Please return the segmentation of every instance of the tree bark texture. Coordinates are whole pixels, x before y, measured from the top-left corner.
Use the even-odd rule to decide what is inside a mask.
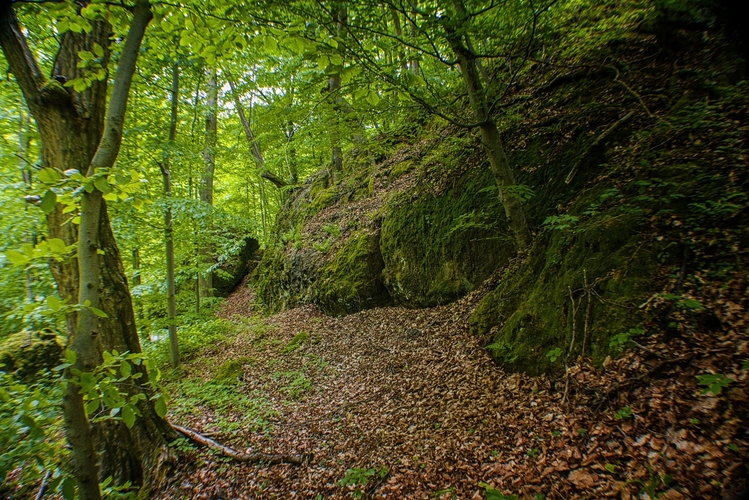
[[[74,168],[85,174],[99,167],[112,167],[119,151],[129,81],[121,83],[120,72],[134,71],[135,57],[128,63],[125,53],[135,47],[134,57],[151,16],[149,2],[142,0],[137,4],[132,28],[121,58],[109,112],[112,130],[104,133],[107,108],[107,81],[94,81],[90,88],[78,93],[42,75],[33,53],[28,46],[10,2],[0,4],[0,45],[37,125],[41,138],[43,166],[61,171]],[[119,251],[114,239],[101,192],[95,191],[83,199],[81,224],[83,242],[79,258],[50,264],[60,295],[66,299],[88,300],[106,313],[109,318],[98,318],[85,307],[78,316],[71,314],[66,318],[70,348],[78,353],[76,368],[89,371],[100,362],[103,350],[140,352],[131,299]],[[83,409],[83,400],[72,381],[64,397],[63,409],[68,439],[72,447],[73,465],[83,498],[99,498],[98,479],[112,475],[117,483],[128,481],[141,485],[155,474],[163,458],[168,455],[165,444],[174,436],[166,421],[158,417],[150,401],[142,402],[140,410],[142,415],[131,430],[115,420],[90,426]],[[81,76],[82,70],[77,67],[79,50],[93,51],[94,43],[104,48],[103,67],[109,62],[110,25],[94,21],[91,32],[78,34],[66,31],[62,36],[53,69],[55,78],[70,80]],[[63,214],[60,204],[47,217],[49,237],[61,239],[70,245],[79,241],[76,226],[69,222],[70,214]],[[135,392],[142,392],[136,384]]]

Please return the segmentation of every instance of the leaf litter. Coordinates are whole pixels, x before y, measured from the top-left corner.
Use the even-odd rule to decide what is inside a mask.
[[[186,374],[210,379],[221,362],[239,358],[256,360],[244,365],[235,390],[247,395],[262,394],[274,406],[265,427],[225,430],[219,422],[242,422],[243,414],[219,414],[207,407],[188,415],[172,415],[172,419],[240,450],[312,456],[304,465],[251,465],[233,462],[202,449],[184,452],[173,477],[155,498],[238,499],[271,498],[502,498],[497,492],[525,499],[629,498],[739,498],[746,481],[747,432],[749,417],[748,374],[741,362],[749,358],[747,283],[738,279],[700,299],[721,323],[714,333],[690,332],[666,343],[664,333],[654,334],[599,368],[582,359],[569,368],[569,398],[564,402],[565,378],[506,373],[495,364],[478,339],[468,333],[467,318],[491,283],[452,304],[419,310],[392,307],[368,310],[343,317],[326,317],[312,304],[260,319],[252,314],[253,293],[245,284],[228,298],[219,314],[248,326],[245,332],[227,342],[206,348],[200,358],[185,366]],[[705,374],[721,375],[729,380],[720,394],[706,393],[696,376]],[[340,481],[354,470],[362,472],[365,484],[353,485]]]

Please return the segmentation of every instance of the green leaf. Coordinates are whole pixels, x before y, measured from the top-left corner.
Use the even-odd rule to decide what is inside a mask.
[[[335,65],[339,66],[343,64],[343,57],[338,54],[334,54],[330,56],[330,62]]]
[[[70,477],[66,477],[62,482],[61,487],[61,494],[65,500],[75,500],[76,494],[76,490],[77,484],[75,479]]]
[[[57,200],[57,196],[52,190],[47,190],[42,199],[40,204],[40,208],[42,209],[45,214],[50,214],[55,208]]]
[[[50,253],[61,254],[67,254],[68,250],[67,246],[63,240],[58,238],[51,238],[46,241],[48,242]]]
[[[87,416],[90,415],[99,408],[100,404],[100,402],[98,398],[97,399],[93,399],[86,402],[85,407],[85,412]]]
[[[48,184],[54,184],[59,181],[62,177],[60,173],[56,169],[50,168],[45,168],[40,170],[37,175],[39,180],[43,183]]]
[[[379,95],[375,92],[370,92],[367,96],[367,101],[374,106],[378,104],[380,100]]]
[[[120,366],[120,373],[123,378],[129,378],[132,372],[132,366],[129,362],[125,361],[123,361]]]
[[[52,295],[46,298],[47,304],[48,307],[55,312],[58,312],[61,308],[63,304],[56,296]]]
[[[136,415],[132,406],[127,405],[122,408],[122,419],[125,424],[128,428],[128,429],[132,428],[134,424],[136,419]]]
[[[159,417],[164,418],[167,413],[167,407],[165,399],[163,395],[159,395],[155,402],[155,410]]]
[[[328,56],[324,55],[320,55],[317,60],[317,64],[319,68],[324,69],[328,67],[330,63]]]
[[[66,349],[65,355],[66,361],[72,365],[76,364],[77,357],[77,353],[74,351],[70,349]]]
[[[104,55],[104,50],[102,46],[97,43],[95,43],[93,47],[95,55],[98,57],[103,57]]]
[[[95,315],[102,318],[108,318],[108,315],[102,310],[95,307],[89,306],[88,305],[89,310]]]
[[[108,194],[113,190],[107,181],[107,179],[103,177],[98,177],[94,182],[95,187],[104,194]]]
[[[7,250],[5,253],[6,258],[14,265],[17,266],[25,265],[31,260],[21,253],[15,250]]]

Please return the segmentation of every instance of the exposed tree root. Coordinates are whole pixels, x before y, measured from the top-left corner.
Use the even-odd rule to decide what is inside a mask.
[[[312,457],[309,455],[291,455],[256,453],[245,453],[239,452],[217,442],[190,429],[175,424],[171,424],[174,429],[183,434],[196,443],[203,445],[220,452],[223,455],[239,462],[274,464],[287,463],[297,465],[310,461]]]

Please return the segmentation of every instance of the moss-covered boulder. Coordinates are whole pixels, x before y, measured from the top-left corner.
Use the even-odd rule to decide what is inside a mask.
[[[58,342],[56,334],[49,332],[20,332],[7,337],[0,342],[0,364],[4,365],[0,370],[16,373],[20,377],[27,380],[32,379],[39,371],[52,369],[62,363],[63,346]]]
[[[214,273],[213,281],[213,285],[216,295],[222,297],[228,296],[239,284],[246,275],[252,271],[259,261],[259,244],[256,239],[247,237],[243,240],[238,251],[221,262]]]
[[[560,370],[570,346],[572,359],[583,351],[598,363],[610,352],[609,342],[612,336],[626,331],[638,322],[637,306],[651,289],[657,263],[653,248],[642,239],[639,231],[640,219],[620,209],[590,217],[563,216],[536,237],[528,257],[505,270],[497,287],[483,298],[469,319],[471,332],[483,337],[496,360],[511,370],[535,374]],[[570,212],[578,213],[602,191],[598,189],[577,202]],[[557,348],[557,355],[549,355]]]
[[[359,231],[352,233],[333,258],[320,269],[314,290],[314,301],[326,314],[337,315],[345,314],[369,308],[391,304],[391,298],[383,283],[382,276],[384,265],[379,249],[379,235]]]
[[[390,204],[382,225],[380,248],[385,266],[384,271],[384,283],[396,303],[412,307],[424,307],[447,303],[474,289],[499,267],[506,264],[513,251],[513,243],[507,232],[503,214],[498,203],[494,181],[487,169],[479,167],[465,173],[443,192],[436,195],[425,189],[405,193]]]

